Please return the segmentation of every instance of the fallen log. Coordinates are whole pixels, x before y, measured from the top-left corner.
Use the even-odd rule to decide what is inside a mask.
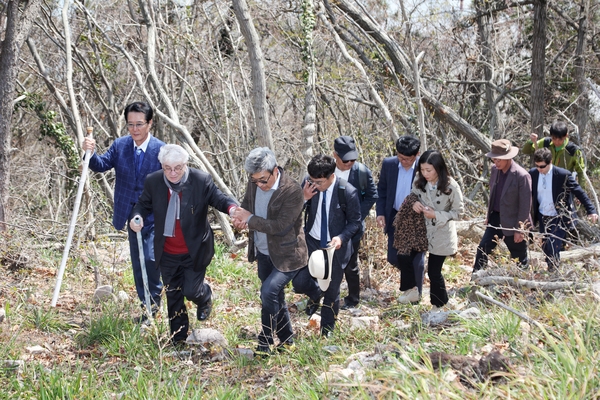
[[[589,285],[567,281],[555,281],[545,282],[528,280],[507,276],[484,276],[486,277],[474,278],[474,283],[480,286],[501,285],[503,284],[518,287],[524,287],[532,289],[547,291],[567,289],[584,289],[589,287]]]

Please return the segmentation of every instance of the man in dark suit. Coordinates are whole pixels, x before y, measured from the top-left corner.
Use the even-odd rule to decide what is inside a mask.
[[[503,239],[510,252],[511,258],[518,259],[521,267],[527,267],[528,263],[526,232],[532,225],[530,213],[532,200],[531,195],[531,175],[512,159],[518,154],[519,149],[511,145],[510,140],[503,139],[492,142],[491,151],[485,155],[493,161],[490,178],[490,195],[486,219],[485,223],[487,227],[478,247],[474,265],[474,271],[485,268],[488,262],[488,256],[497,245],[497,239]]]
[[[400,270],[401,274],[400,290],[402,294],[398,300],[402,304],[419,302],[421,294],[412,290],[415,286],[421,288],[424,274],[424,262],[425,252],[412,252],[408,255],[399,255],[394,247],[394,219],[405,198],[412,191],[412,185],[416,172],[420,147],[420,142],[418,138],[408,135],[403,135],[396,142],[397,156],[387,157],[383,160],[379,181],[377,186],[378,196],[376,203],[377,225],[382,228],[388,237],[387,256],[388,262]]]
[[[543,243],[542,248],[545,255],[549,272],[559,267],[562,244],[568,230],[574,227],[574,221],[576,214],[573,202],[573,194],[579,200],[585,209],[590,221],[595,222],[599,219],[595,208],[587,195],[574,178],[571,171],[552,165],[552,153],[550,149],[544,147],[534,151],[534,159],[535,167],[528,172],[532,178],[533,217],[534,224],[539,222],[539,230],[543,235]]]
[[[94,153],[90,159],[89,165],[90,169],[96,172],[104,172],[114,168],[115,174],[113,225],[118,231],[123,229],[134,205],[142,192],[145,178],[150,173],[159,170],[161,166],[158,160],[158,153],[164,143],[149,134],[153,123],[153,110],[147,103],[135,102],[125,106],[124,114],[129,134],[114,141],[107,152],[101,155]],[[160,278],[160,272],[155,264],[154,250],[153,246],[154,238],[154,218],[151,213],[146,219],[142,233],[144,257],[148,280],[148,287],[153,305],[153,314],[159,308],[162,289]],[[130,247],[130,254],[136,291],[142,304],[145,300],[139,250],[136,233],[128,228],[128,239]],[[95,139],[86,136],[82,149],[94,152],[95,148]],[[147,316],[143,315],[142,320]]]
[[[210,175],[204,172],[187,166],[189,155],[180,145],[169,144],[162,147],[158,156],[163,170],[149,174],[144,184],[144,189],[131,214],[130,228],[136,233],[143,228],[143,224],[136,224],[134,218],[139,215],[145,217],[151,213],[155,216],[156,233],[154,243],[156,262],[160,269],[165,287],[172,340],[175,343],[185,341],[188,333],[189,321],[183,296],[197,305],[197,318],[202,321],[208,318],[212,309],[212,291],[209,285],[204,281],[206,269],[214,255],[214,236],[207,217],[209,205],[217,210],[231,215],[237,203],[221,192],[214,183]]]
[[[353,251],[347,266],[344,270],[344,274],[348,285],[348,294],[344,299],[344,304],[339,308],[346,309],[356,307],[360,300],[360,278],[358,258],[360,243],[365,227],[365,219],[368,215],[370,210],[377,199],[377,189],[372,177],[371,171],[363,164],[357,161],[358,155],[354,139],[349,136],[341,136],[334,140],[334,157],[336,164],[335,174],[337,178],[341,178],[347,181],[359,191],[360,207],[362,225],[360,230],[353,236],[352,241]]]
[[[337,178],[335,174],[335,161],[332,157],[324,155],[316,155],[310,161],[307,168],[309,177],[303,187],[303,197],[307,202],[305,231],[308,250],[309,254],[319,249],[332,247],[336,249],[333,258],[330,284],[324,294],[321,316],[321,334],[327,336],[333,331],[339,310],[340,283],[343,277],[343,270],[347,265],[352,253],[352,238],[361,227],[360,205],[358,192],[352,185]],[[296,292],[308,295],[310,299],[308,309],[310,314],[316,312],[317,308],[312,306],[320,301],[322,294],[321,290],[315,279],[311,276],[307,266],[294,277],[293,284]],[[339,200],[343,194],[345,199]],[[346,186],[340,190],[340,185]]]
[[[248,261],[257,260],[259,278],[261,282],[260,298],[262,303],[261,316],[262,330],[258,338],[257,354],[267,355],[271,353],[271,347],[274,343],[274,334],[279,338],[278,349],[289,348],[293,345],[293,331],[285,299],[285,287],[307,263],[308,258],[305,237],[302,227],[302,213],[304,202],[302,189],[277,163],[275,155],[268,147],[252,149],[245,161],[245,168],[250,177],[242,204],[234,212],[233,218],[234,226],[239,229],[248,228]]]

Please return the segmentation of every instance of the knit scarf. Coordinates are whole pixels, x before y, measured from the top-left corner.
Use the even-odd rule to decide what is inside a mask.
[[[165,221],[164,237],[175,237],[175,230],[176,220],[180,219],[180,198],[179,194],[182,190],[189,176],[189,168],[186,167],[185,172],[179,182],[173,183],[169,181],[163,172],[163,178],[168,188],[172,191],[167,210]]]

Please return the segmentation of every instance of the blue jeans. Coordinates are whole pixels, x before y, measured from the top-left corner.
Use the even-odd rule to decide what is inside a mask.
[[[558,267],[560,262],[560,252],[562,248],[564,238],[566,237],[566,230],[563,223],[562,217],[558,216],[554,217],[550,217],[542,216],[539,221],[539,229],[543,236],[543,243],[542,248],[545,255],[545,259],[548,266],[548,270],[551,271]]]
[[[291,340],[293,336],[293,331],[287,306],[285,300],[285,294],[284,290],[287,285],[296,275],[299,271],[283,272],[278,270],[274,265],[270,257],[257,251],[258,275],[262,283],[260,293],[262,305],[261,316],[262,330],[258,337],[259,345],[270,345],[274,344],[273,333],[277,335],[281,343]]]
[[[161,295],[163,286],[160,277],[160,272],[155,263],[154,250],[154,224],[148,226],[144,226],[141,232],[142,236],[145,265],[148,279],[148,287],[151,297],[152,307],[160,307]],[[128,225],[128,236],[134,280],[136,287],[136,291],[143,307],[145,303],[145,299],[143,282],[141,266],[137,238],[137,234],[131,230]]]

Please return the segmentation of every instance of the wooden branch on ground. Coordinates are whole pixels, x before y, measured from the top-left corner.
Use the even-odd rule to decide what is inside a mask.
[[[544,327],[541,323],[522,313],[515,309],[503,303],[483,294],[478,292],[474,287],[471,293],[472,297],[480,299],[490,304],[495,305],[504,309],[516,315],[520,318],[529,323],[534,325],[544,332],[544,333],[548,333],[557,339],[561,340],[563,339],[549,328]]]
[[[503,284],[518,287],[525,287],[531,289],[541,290],[546,291],[568,289],[583,289],[588,287],[588,285],[569,281],[551,281],[547,282],[527,280],[508,276],[487,276],[479,278],[474,278],[474,283],[481,286],[485,286]]]

